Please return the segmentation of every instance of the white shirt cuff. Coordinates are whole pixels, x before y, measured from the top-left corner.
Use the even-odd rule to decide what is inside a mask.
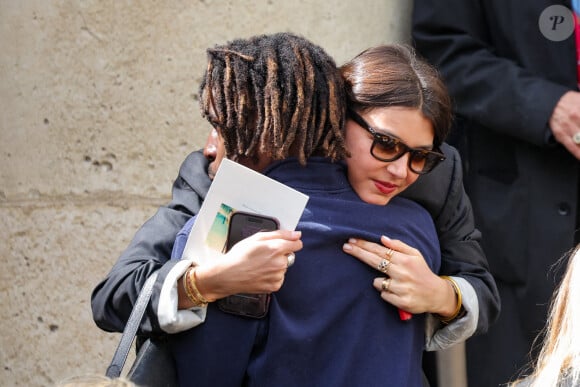
[[[207,307],[196,307],[189,309],[178,310],[178,293],[177,286],[179,286],[179,280],[192,264],[193,260],[181,260],[170,270],[165,279],[161,290],[157,313],[159,323],[162,330],[170,334],[181,332],[192,328],[204,322],[206,317]]]

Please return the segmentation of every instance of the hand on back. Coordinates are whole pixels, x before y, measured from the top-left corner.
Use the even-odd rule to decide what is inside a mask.
[[[350,239],[343,249],[347,253],[355,257],[380,272],[381,268],[379,266],[383,260],[390,261],[386,269],[382,271],[383,275],[374,279],[373,285],[384,300],[401,309],[413,313],[435,313],[444,315],[450,313],[456,305],[453,290],[447,282],[431,271],[421,253],[403,242],[398,240],[392,240],[384,236],[380,239],[383,245],[359,239]]]

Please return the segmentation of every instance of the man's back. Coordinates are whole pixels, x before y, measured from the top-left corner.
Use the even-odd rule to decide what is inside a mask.
[[[273,294],[268,317],[259,321],[239,321],[210,306],[206,322],[172,340],[183,381],[196,376],[197,385],[212,385],[219,378],[226,378],[223,383],[232,383],[232,375],[247,375],[251,383],[275,385],[377,385],[388,378],[398,385],[421,385],[421,355],[424,345],[424,315],[415,315],[411,321],[400,321],[397,308],[384,302],[371,284],[379,272],[342,251],[342,246],[351,236],[378,242],[382,234],[414,246],[420,251],[433,271],[438,272],[440,261],[437,235],[430,215],[418,203],[395,197],[386,207],[363,203],[348,183],[344,165],[310,159],[306,168],[293,161],[280,162],[266,172],[269,176],[311,196],[297,228],[302,231],[303,249],[296,254],[296,263],[287,271],[283,287]],[[216,352],[209,351],[216,336],[227,345]],[[239,358],[250,359],[248,364],[238,362]],[[207,379],[199,377],[201,371]],[[227,373],[223,368],[227,362]]]

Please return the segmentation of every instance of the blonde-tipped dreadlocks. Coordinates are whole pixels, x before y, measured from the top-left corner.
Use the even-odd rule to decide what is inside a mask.
[[[301,37],[286,32],[237,40],[208,50],[208,66],[200,87],[200,105],[202,113],[220,132],[224,140],[227,157],[236,160],[241,156],[256,160],[258,155],[264,155],[276,160],[295,157],[304,165],[309,156],[325,156],[334,160],[344,158],[347,154],[344,143],[343,128],[346,108],[344,84],[333,59],[320,47]]]

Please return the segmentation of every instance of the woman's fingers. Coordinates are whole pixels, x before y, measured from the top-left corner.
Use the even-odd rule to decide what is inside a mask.
[[[387,275],[391,275],[391,271],[393,266],[393,261],[396,251],[392,248],[383,246],[376,243],[358,239],[351,238],[348,242],[343,245],[343,251],[359,259],[368,265]]]
[[[352,238],[347,241],[343,246],[343,251],[359,259],[364,262],[370,266],[375,267],[379,264],[380,261],[383,257],[380,256],[380,251],[386,252],[385,248],[375,243],[356,239]]]
[[[291,241],[296,241],[300,240],[301,236],[301,231],[281,230],[277,230],[273,231],[266,231],[258,232],[245,239],[256,240],[270,240],[277,239]]]
[[[303,248],[300,231],[277,230],[269,232],[259,232],[237,243],[220,261],[220,276],[228,291],[235,293],[241,292],[252,293],[261,293],[278,291],[282,285],[289,266],[300,258],[294,254]]]
[[[393,239],[387,238],[389,237],[383,235],[381,238],[381,242],[385,248],[390,248],[397,252],[401,253],[405,255],[416,256],[421,256],[420,252],[416,249],[403,242],[399,240]]]
[[[401,241],[383,237],[380,244],[358,239],[351,239],[343,245],[343,250],[380,272],[381,276],[374,279],[373,286],[380,294],[382,299],[404,310],[415,313],[419,313],[427,310],[431,294],[430,280],[435,276],[431,271],[420,252]],[[407,315],[400,317],[406,319]]]

